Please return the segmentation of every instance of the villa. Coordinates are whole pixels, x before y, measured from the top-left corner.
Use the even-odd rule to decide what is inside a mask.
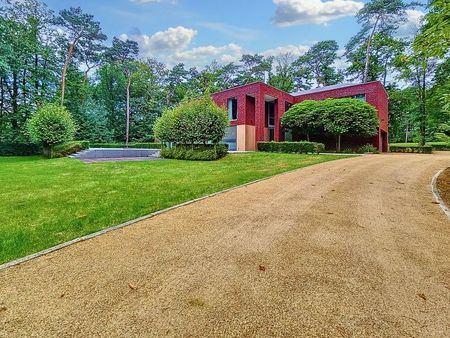
[[[230,150],[245,151],[256,151],[256,143],[263,141],[297,141],[305,139],[305,135],[296,134],[282,128],[281,123],[281,117],[291,106],[306,100],[321,100],[329,98],[356,98],[366,101],[377,109],[379,121],[378,135],[370,138],[352,137],[343,137],[342,149],[354,148],[369,143],[376,147],[379,151],[386,152],[388,148],[388,96],[386,90],[379,81],[362,84],[343,84],[323,87],[291,94],[287,93],[262,82],[257,82],[225,90],[212,95],[215,102],[219,105],[227,108],[230,122],[224,142],[228,143]],[[324,143],[329,148],[333,148],[335,142],[333,137],[328,135],[312,135],[310,140]]]

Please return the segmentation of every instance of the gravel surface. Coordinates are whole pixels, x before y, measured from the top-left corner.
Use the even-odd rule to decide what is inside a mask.
[[[160,337],[227,337],[234,336],[257,337],[277,336],[292,337],[310,336],[321,337],[444,337],[450,334],[450,222],[433,199],[430,182],[436,172],[450,164],[450,153],[438,153],[434,155],[377,155],[329,162],[306,168],[186,206],[0,272],[0,336],[34,337],[123,337],[127,336]]]

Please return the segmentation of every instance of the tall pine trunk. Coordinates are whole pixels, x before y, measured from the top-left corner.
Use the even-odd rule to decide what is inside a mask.
[[[378,16],[370,35],[368,39],[366,51],[366,58],[364,72],[363,79],[363,83],[367,83],[368,81],[369,70],[370,60],[370,55],[372,44],[373,38],[375,34],[380,18]]]
[[[341,134],[339,134],[338,136],[337,134],[336,141],[336,152],[339,153],[341,152]]]
[[[71,61],[73,55],[74,49],[74,44],[70,44],[68,48],[67,54],[65,60],[63,67],[62,73],[61,84],[61,106],[65,105],[64,104],[65,88],[65,82],[67,71]]]

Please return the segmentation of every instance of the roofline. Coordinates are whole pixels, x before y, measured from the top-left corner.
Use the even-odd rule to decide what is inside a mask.
[[[292,94],[284,91],[271,85],[266,83],[262,81],[256,81],[246,84],[237,86],[220,91],[212,93],[211,95],[213,95],[229,91],[241,88],[258,84],[261,85],[265,86],[270,87],[278,91],[288,95],[290,96],[294,96]]]
[[[269,84],[267,84],[262,81],[255,81],[250,83],[242,85],[237,86],[220,91],[212,93],[211,95],[213,95],[226,92],[245,87],[258,84],[267,86],[286,94],[292,97],[298,97],[304,95],[310,95],[314,94],[318,92],[310,93],[294,93],[296,94],[286,92]],[[358,86],[374,84],[379,84],[385,93],[388,98],[389,96],[383,84],[380,81],[376,80],[377,81],[372,81],[364,83],[354,84],[349,84],[349,85],[338,88],[330,89],[325,89],[327,87],[321,87],[325,90],[319,92],[322,92],[337,90],[343,88],[355,87]]]
[[[302,94],[301,92],[293,94],[289,94],[295,97],[301,96],[304,95],[310,95],[315,94],[320,92],[324,92],[336,90],[344,88],[348,88],[352,87],[368,85],[373,84],[380,84],[383,89],[386,95],[388,96],[388,94],[385,88],[380,81],[376,80],[377,81],[372,81],[364,83],[355,84],[351,84],[344,86],[338,88],[326,89],[326,87],[320,87],[324,89],[324,90],[316,92],[308,93],[304,93]],[[317,89],[319,88],[314,88]]]

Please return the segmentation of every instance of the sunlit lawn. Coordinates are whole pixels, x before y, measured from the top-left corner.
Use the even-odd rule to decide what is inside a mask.
[[[195,162],[170,160],[87,164],[68,158],[48,160],[37,157],[10,157],[0,158],[0,263],[24,256],[81,236],[205,195],[258,179],[294,169],[341,158],[333,155],[301,155],[258,153],[230,155],[221,160],[213,162]]]

